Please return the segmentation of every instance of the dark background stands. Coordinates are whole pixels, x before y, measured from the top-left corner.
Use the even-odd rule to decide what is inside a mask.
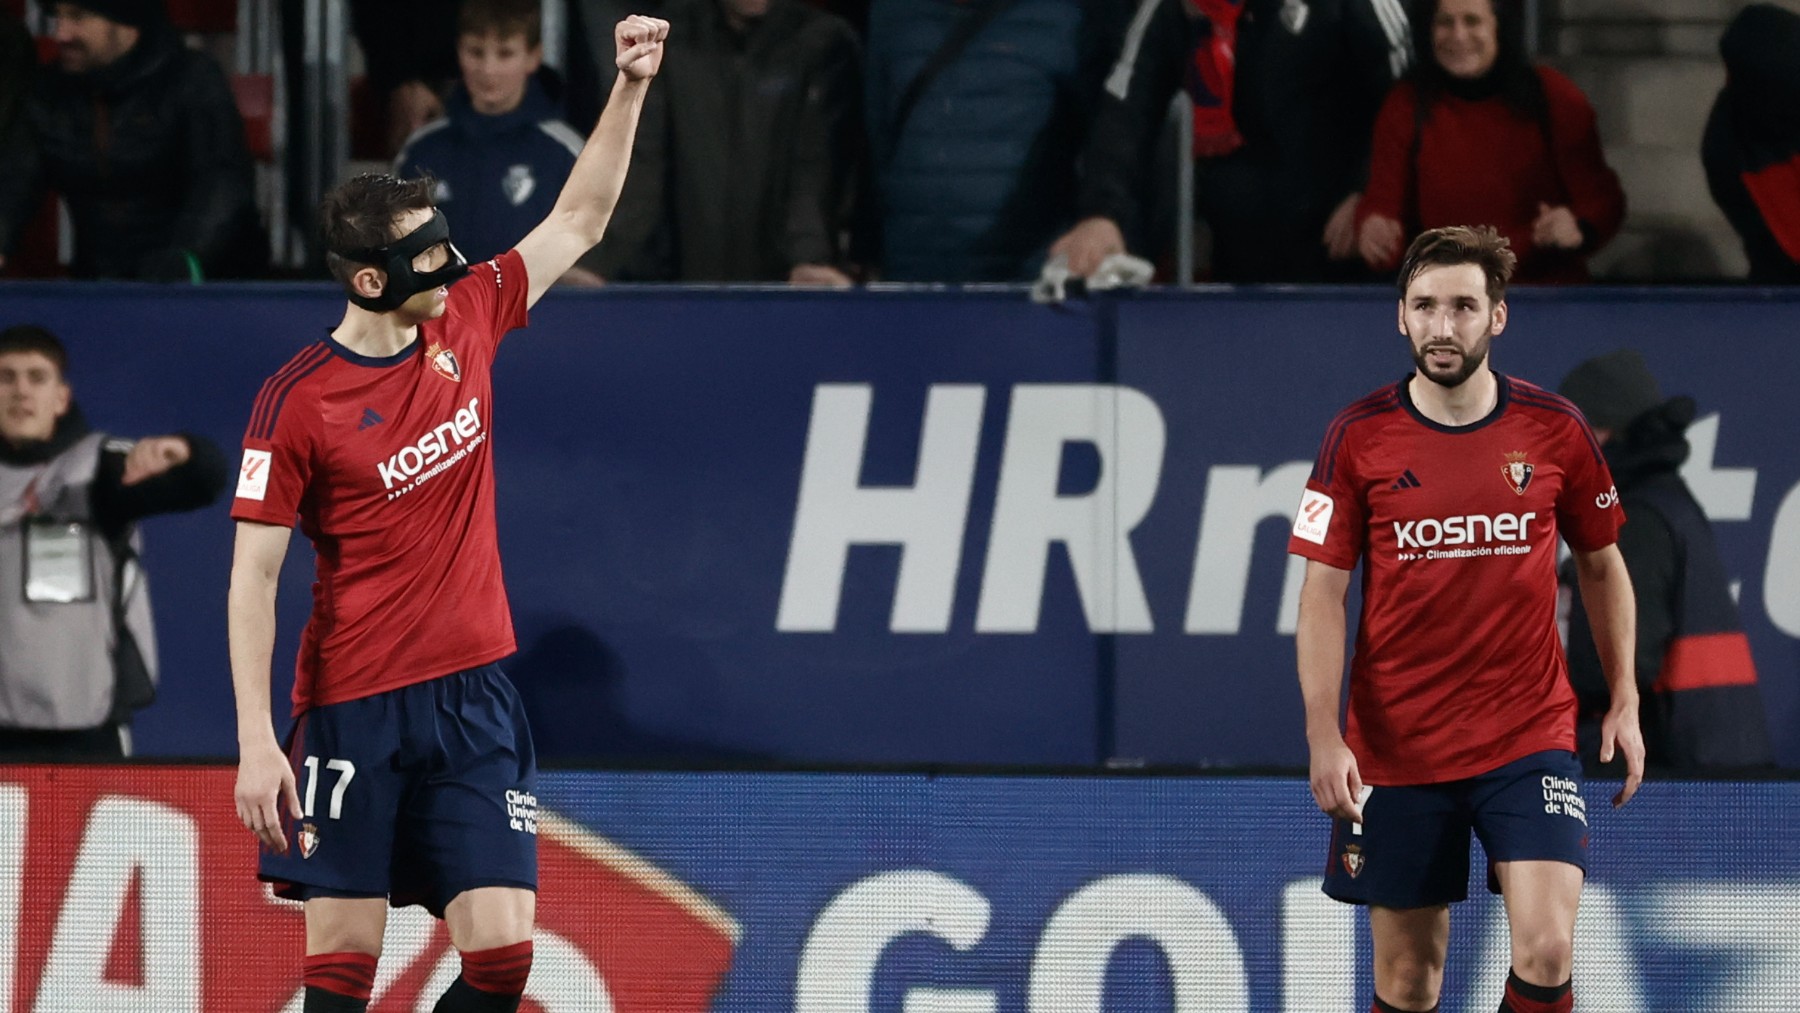
[[[367,86],[375,93],[377,106],[384,111],[387,145],[383,154],[394,154],[411,133],[443,113],[443,97],[459,75],[456,53],[459,0],[354,0],[349,5],[351,30],[364,56]]]
[[[1329,261],[1322,239],[1326,223],[1341,202],[1362,189],[1374,113],[1408,59],[1404,15],[1398,0],[1311,0],[1304,18],[1285,11],[1285,0],[1248,0],[1238,22],[1232,117],[1244,143],[1233,152],[1196,162],[1197,212],[1213,231],[1213,279],[1238,282],[1364,280],[1359,264]],[[1128,249],[1159,256],[1152,228],[1145,220],[1152,150],[1173,96],[1189,83],[1198,23],[1183,0],[1143,0],[1107,80],[1084,154],[1079,216],[1109,218],[1122,229]]]
[[[54,66],[39,68],[24,110],[28,130],[0,154],[0,250],[11,251],[48,185],[65,199],[74,226],[73,274],[78,277],[166,280],[189,280],[191,254],[206,277],[255,276],[267,264],[267,242],[256,209],[253,173],[240,115],[221,69],[210,56],[188,49],[159,13],[146,19],[137,44],[110,64],[84,73],[71,73]]]
[[[8,139],[10,129],[17,120],[36,64],[35,43],[24,23],[8,11],[0,10],[0,141],[8,144],[19,143]]]
[[[1077,159],[1108,61],[1116,51],[1126,12],[1115,0],[875,0],[870,9],[866,115],[878,210],[867,239],[878,252],[881,276],[891,280],[961,282],[1025,280],[1036,276],[1049,242],[1074,219]],[[902,130],[896,132],[895,111],[904,93],[960,21],[993,2],[1004,7],[921,94]]]
[[[794,0],[770,0],[763,15],[745,15],[763,5],[743,0],[671,0],[657,14],[671,22],[666,69],[648,95],[624,192],[593,264],[607,278],[709,282],[788,281],[796,266],[840,264],[860,138],[858,46],[848,23]]]

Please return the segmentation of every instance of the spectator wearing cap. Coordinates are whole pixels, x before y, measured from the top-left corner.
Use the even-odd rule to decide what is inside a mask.
[[[1631,577],[1637,603],[1637,667],[1648,764],[1665,770],[1694,771],[1744,768],[1771,765],[1773,757],[1754,664],[1710,523],[1678,470],[1691,451],[1684,433],[1695,417],[1696,402],[1686,395],[1665,399],[1639,352],[1623,349],[1585,361],[1568,374],[1559,388],[1586,416],[1602,446],[1626,519],[1618,543]],[[1567,641],[1568,669],[1579,703],[1577,744],[1585,763],[1597,769],[1598,728],[1610,696],[1576,588]]]
[[[71,271],[76,277],[184,281],[251,275],[267,264],[268,248],[255,206],[253,169],[237,107],[222,70],[210,56],[188,48],[166,19],[161,0],[87,0],[53,4],[56,65],[37,75],[23,109],[26,126],[0,154],[0,267],[17,242],[47,187],[62,195],[73,223],[74,253]]]

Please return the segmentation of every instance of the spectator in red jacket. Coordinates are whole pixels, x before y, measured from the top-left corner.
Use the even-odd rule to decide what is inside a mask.
[[[1396,266],[1407,237],[1421,230],[1451,225],[1491,225],[1508,239],[1519,260],[1515,281],[1562,283],[1588,281],[1587,257],[1618,233],[1626,203],[1618,178],[1604,159],[1593,109],[1577,86],[1562,74],[1528,60],[1519,5],[1511,0],[1424,0],[1412,24],[1418,59],[1410,76],[1394,87],[1377,118],[1371,155],[1370,179],[1358,211],[1358,250],[1372,267],[1389,271]]]

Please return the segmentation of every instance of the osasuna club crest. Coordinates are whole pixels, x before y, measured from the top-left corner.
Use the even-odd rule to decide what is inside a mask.
[[[426,355],[433,369],[453,381],[460,382],[460,365],[453,351],[433,342],[426,351]]]
[[[300,850],[302,859],[310,858],[315,852],[319,844],[319,836],[316,825],[309,822],[303,824],[296,835]]]
[[[531,196],[535,189],[535,182],[529,164],[517,164],[510,167],[502,182],[502,188],[507,198],[514,207],[521,205]]]
[[[1501,469],[1503,477],[1516,494],[1523,495],[1531,481],[1535,468],[1527,459],[1525,452],[1513,452],[1506,454],[1507,463]]]
[[[1302,0],[1285,0],[1278,14],[1282,24],[1290,34],[1301,35],[1306,25],[1310,12],[1308,5]]]
[[[1355,845],[1348,845],[1345,852],[1341,857],[1342,863],[1346,871],[1352,878],[1357,878],[1364,867],[1365,860],[1359,847]]]

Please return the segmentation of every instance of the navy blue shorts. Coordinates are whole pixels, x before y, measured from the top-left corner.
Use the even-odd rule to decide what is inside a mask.
[[[497,666],[491,664],[364,698],[313,708],[298,718],[287,743],[304,817],[283,823],[290,849],[284,856],[263,850],[258,876],[275,885],[278,896],[299,900],[315,897],[387,897],[394,907],[420,903],[438,918],[453,897],[475,887],[504,886],[535,890],[537,881],[535,755],[523,708],[516,692]]]
[[[1400,909],[1434,906],[1466,900],[1470,865],[1470,832],[1478,836],[1491,862],[1546,860],[1564,862],[1585,870],[1588,835],[1584,802],[1581,798],[1581,766],[1574,753],[1547,751],[1529,755],[1485,774],[1440,784],[1371,788],[1364,804],[1362,828],[1346,820],[1335,820],[1323,892],[1341,901]],[[1490,863],[1489,890],[1501,892]]]

